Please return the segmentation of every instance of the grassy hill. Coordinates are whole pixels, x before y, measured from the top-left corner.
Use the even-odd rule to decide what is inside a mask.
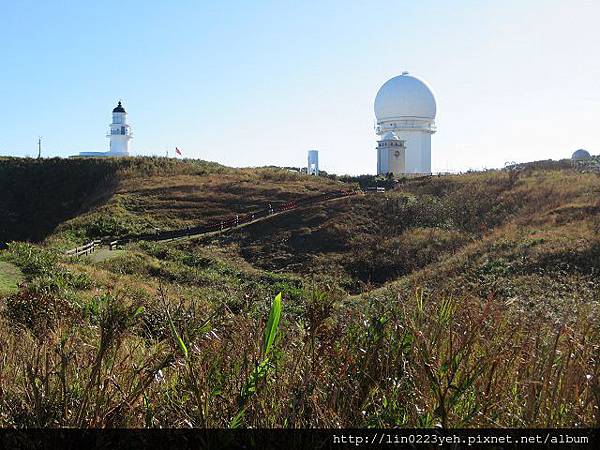
[[[119,186],[126,180],[157,176],[167,177],[188,174],[200,176],[210,173],[222,173],[229,170],[217,164],[200,161],[181,162],[165,158],[124,158],[120,159],[104,158],[40,159],[0,158],[0,209],[5,213],[0,216],[0,243],[15,240],[41,241],[54,232],[56,227],[67,220],[76,217],[102,205],[114,197]]]
[[[600,177],[593,164],[573,167],[569,162],[539,162],[503,170],[387,182],[394,189],[382,194],[367,194],[306,207],[221,234],[173,242],[139,242],[93,257],[68,259],[59,250],[102,236],[184,227],[330,191],[375,182],[371,177],[312,177],[274,168],[232,169],[211,163],[157,158],[136,158],[116,160],[0,160],[0,182],[9,194],[0,198],[8,213],[0,222],[4,240],[35,240],[38,244],[13,242],[0,255],[0,265],[17,268],[26,282],[17,293],[2,294],[2,340],[7,343],[0,371],[0,425],[37,426],[241,426],[286,427],[313,426],[598,426],[600,422],[600,273]],[[272,351],[264,349],[264,334],[273,298],[283,292],[283,313]],[[36,198],[37,211],[27,198]]]
[[[33,159],[0,158],[0,207],[7,213],[0,217],[0,243],[15,240],[43,241],[49,238],[54,242],[70,246],[103,236],[117,236],[130,233],[139,233],[197,225],[205,222],[266,207],[270,203],[276,205],[330,190],[339,189],[347,184],[321,177],[317,178],[275,168],[230,169],[211,162],[160,158],[87,158],[37,160]]]

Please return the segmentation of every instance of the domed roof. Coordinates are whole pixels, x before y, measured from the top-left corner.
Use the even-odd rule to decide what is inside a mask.
[[[436,102],[432,91],[426,83],[418,78],[407,74],[409,72],[404,72],[400,75],[392,78],[382,85],[377,94],[375,99],[374,108],[377,121],[381,121],[405,117],[413,117],[430,119],[434,119],[436,114]]]
[[[591,156],[589,152],[583,149],[577,149],[572,155],[572,159],[575,160],[583,160],[591,158]]]
[[[121,103],[121,101],[119,101],[117,107],[114,108],[112,112],[115,113],[126,113],[126,112]]]
[[[400,139],[394,132],[390,131],[388,131],[382,136],[381,140],[400,140]]]

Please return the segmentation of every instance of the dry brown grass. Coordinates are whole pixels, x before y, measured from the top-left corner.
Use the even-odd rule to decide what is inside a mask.
[[[530,426],[546,427],[598,425],[599,322],[597,309],[581,309],[571,325],[552,324],[522,314],[516,306],[490,299],[483,303],[478,299],[433,299],[417,295],[384,304],[375,301],[357,308],[339,303],[332,294],[306,298],[306,318],[299,320],[285,313],[268,373],[246,405],[243,425],[259,427],[419,426]],[[75,327],[65,319],[57,328],[49,329],[43,338],[4,323],[2,328],[3,358],[0,364],[2,426],[197,426],[226,427],[239,410],[238,399],[261,355],[263,320],[221,310],[203,310],[201,304],[171,309],[179,333],[186,343],[190,354],[182,355],[164,323],[165,332],[146,334],[147,325],[161,326],[161,322],[149,321],[153,314],[161,314],[161,302],[148,304],[143,312],[125,299],[105,299],[92,323]],[[201,324],[210,318],[211,330]]]
[[[11,259],[26,273],[28,289],[2,302],[0,333],[0,426],[160,427],[225,427],[234,424],[256,427],[359,427],[363,426],[526,427],[600,426],[600,303],[599,176],[553,167],[512,173],[492,172],[409,181],[381,196],[356,197],[301,210],[219,236],[169,244],[139,243],[106,261],[64,260],[30,245],[11,250]],[[268,169],[124,179],[112,199],[102,207],[61,226],[56,241],[71,238],[95,220],[111,214],[137,226],[180,224],[248,209],[274,198],[282,201],[329,188],[335,182]],[[273,295],[284,291],[283,314],[278,335],[266,366],[263,335]],[[48,314],[63,307],[74,314]],[[186,353],[174,336],[181,337]]]

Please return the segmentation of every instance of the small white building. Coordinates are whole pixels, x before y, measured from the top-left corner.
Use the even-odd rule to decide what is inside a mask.
[[[112,122],[109,126],[109,130],[106,136],[109,138],[109,152],[81,152],[78,156],[99,157],[124,157],[129,156],[129,142],[133,136],[130,125],[127,122],[127,114],[120,100],[112,112]]]
[[[405,141],[401,140],[394,132],[388,130],[378,142],[377,150],[378,152],[377,171],[378,175],[383,174],[392,173],[396,175],[406,173],[406,152]]]
[[[307,173],[310,175],[319,175],[319,171],[318,152],[317,150],[309,150],[308,153],[308,158]]]
[[[374,107],[376,119],[375,132],[383,138],[378,142],[377,151],[378,158],[377,171],[378,175],[391,173],[395,175],[414,174],[431,174],[431,135],[436,132],[435,121],[437,107],[434,95],[430,87],[422,80],[405,72],[400,75],[392,78],[382,85],[375,98]],[[391,151],[391,147],[399,147]]]

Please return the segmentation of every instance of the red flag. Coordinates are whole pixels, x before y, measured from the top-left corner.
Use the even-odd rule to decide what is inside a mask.
[[[181,156],[182,154],[180,150],[176,147],[175,151],[177,152],[175,153]]]

